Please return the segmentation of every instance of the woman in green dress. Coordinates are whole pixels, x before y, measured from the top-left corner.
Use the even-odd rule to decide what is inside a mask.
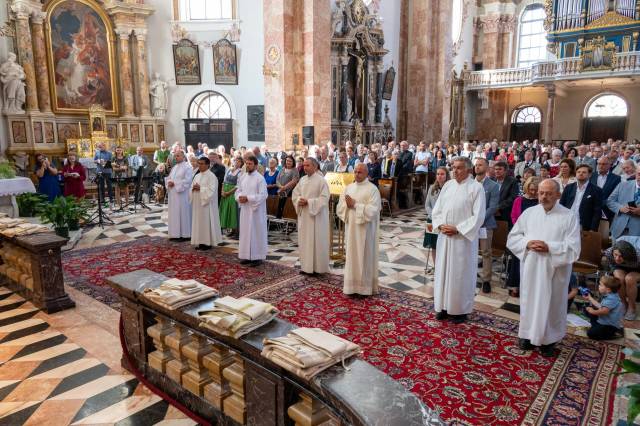
[[[234,195],[237,185],[239,176],[242,171],[242,169],[244,162],[241,157],[236,157],[233,162],[233,168],[231,168],[226,172],[221,195],[222,197],[219,205],[220,223],[221,228],[231,230],[230,234],[232,237],[238,235],[238,207]]]

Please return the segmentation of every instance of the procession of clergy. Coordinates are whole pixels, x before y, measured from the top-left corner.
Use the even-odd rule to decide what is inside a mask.
[[[541,182],[538,192],[539,204],[525,211],[510,232],[506,246],[521,262],[521,310],[519,332],[519,345],[523,350],[539,346],[543,356],[554,356],[554,346],[566,333],[567,291],[572,265],[579,257],[581,244],[579,223],[572,211],[559,204],[560,188],[556,181],[548,179]],[[452,178],[444,185],[432,213],[432,230],[438,237],[434,281],[434,304],[437,320],[449,320],[457,324],[464,322],[473,309],[476,286],[478,248],[486,213],[485,194],[482,184],[472,177],[472,160],[463,156],[452,159]],[[378,293],[378,248],[381,199],[379,189],[369,181],[367,165],[359,162],[354,168],[355,182],[347,186],[340,197],[335,213],[345,224],[346,262],[344,272],[344,293],[358,298]],[[173,240],[190,239],[196,250],[206,250],[222,242],[218,211],[218,184],[216,176],[209,170],[210,162],[207,157],[198,158],[198,169],[192,177],[192,169],[180,150],[176,156],[176,163],[167,179],[169,214],[169,237]],[[314,158],[308,157],[303,164],[305,175],[293,190],[292,199],[297,215],[301,274],[321,274],[329,272],[329,188]],[[239,256],[241,263],[256,266],[266,259],[268,250],[266,201],[269,196],[265,179],[258,171],[258,159],[251,154],[244,154],[245,170],[240,176],[235,197],[240,207],[239,219]]]

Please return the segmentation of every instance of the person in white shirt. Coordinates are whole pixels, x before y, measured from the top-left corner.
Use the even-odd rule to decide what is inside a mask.
[[[257,158],[250,154],[244,156],[246,172],[239,177],[235,198],[240,207],[239,241],[239,248],[238,255],[242,263],[254,266],[260,265],[266,258],[268,250],[266,202],[268,192],[265,179],[257,170],[259,164]]]
[[[189,199],[193,173],[191,165],[185,161],[184,152],[180,151],[175,154],[176,163],[166,180],[166,185],[168,193],[168,233],[171,241],[181,241],[190,239],[191,235],[192,214]]]
[[[189,195],[192,207],[192,223],[191,244],[196,246],[196,250],[209,250],[213,246],[220,244],[223,240],[220,226],[218,206],[218,184],[216,176],[209,170],[210,162],[208,158],[203,156],[198,160],[199,170],[192,180],[191,191]]]

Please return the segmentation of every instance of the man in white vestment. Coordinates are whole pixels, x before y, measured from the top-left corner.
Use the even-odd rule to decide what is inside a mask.
[[[210,160],[206,157],[201,157],[198,161],[198,166],[199,170],[194,177],[192,182],[190,194],[190,199],[192,206],[192,225],[191,244],[196,246],[196,250],[207,250],[223,241],[220,225],[219,217],[217,192],[218,190],[218,184],[216,176],[209,170]]]
[[[244,156],[246,172],[239,177],[235,198],[240,207],[239,240],[239,250],[238,255],[241,260],[241,264],[248,264],[252,266],[256,266],[266,259],[268,248],[266,201],[268,194],[265,178],[257,171],[258,161],[255,156],[248,154]]]
[[[325,273],[329,272],[329,239],[327,235],[329,228],[329,217],[328,206],[330,195],[328,184],[319,172],[319,164],[315,158],[305,158],[303,165],[305,174],[293,190],[292,201],[298,216],[298,221],[297,225],[299,254],[302,274]]]
[[[458,324],[465,321],[468,314],[472,312],[477,278],[479,234],[485,218],[486,210],[486,199],[483,186],[471,176],[472,162],[468,157],[455,157],[452,161],[452,172],[454,179],[450,180],[443,186],[432,213],[433,229],[438,231],[434,280],[434,306],[437,320],[444,320],[450,317],[453,322]]]
[[[178,151],[175,155],[176,163],[166,180],[166,185],[168,192],[168,233],[171,241],[182,241],[191,238],[191,207],[189,197],[193,171],[189,163],[185,161],[185,156],[183,151]]]
[[[379,189],[368,180],[368,169],[366,164],[359,163],[354,167],[355,182],[346,187],[336,208],[336,214],[345,224],[345,239],[346,261],[344,271],[344,283],[343,292],[347,294],[372,295],[378,293],[378,257],[379,235],[379,218],[381,207],[381,199]]]
[[[573,264],[579,257],[581,248],[581,239],[579,218],[570,210],[557,203],[561,196],[558,182],[548,178],[539,185],[538,194],[539,204],[526,210],[519,218],[508,236],[507,247],[520,261],[520,306],[519,347],[524,350],[530,350],[539,345],[542,356],[552,357],[554,353],[554,345],[566,335],[567,303],[569,283]]]

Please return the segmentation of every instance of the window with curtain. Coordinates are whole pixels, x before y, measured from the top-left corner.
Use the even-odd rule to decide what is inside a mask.
[[[233,0],[182,0],[186,14],[187,15],[183,17],[187,20],[218,20],[233,19]]]
[[[628,109],[626,101],[619,96],[612,94],[604,94],[606,95],[601,95],[592,100],[587,110],[587,117],[626,117],[628,113]]]
[[[229,104],[225,97],[218,93],[213,91],[207,91],[196,95],[189,106],[189,118],[218,119],[231,119],[231,109]]]
[[[538,62],[544,61],[546,58],[547,34],[544,28],[545,13],[543,5],[535,4],[527,7],[522,14],[519,23],[518,60],[517,59],[518,67],[526,67]]]
[[[531,106],[527,106],[516,110],[513,116],[512,123],[541,123],[541,111],[537,107]]]

